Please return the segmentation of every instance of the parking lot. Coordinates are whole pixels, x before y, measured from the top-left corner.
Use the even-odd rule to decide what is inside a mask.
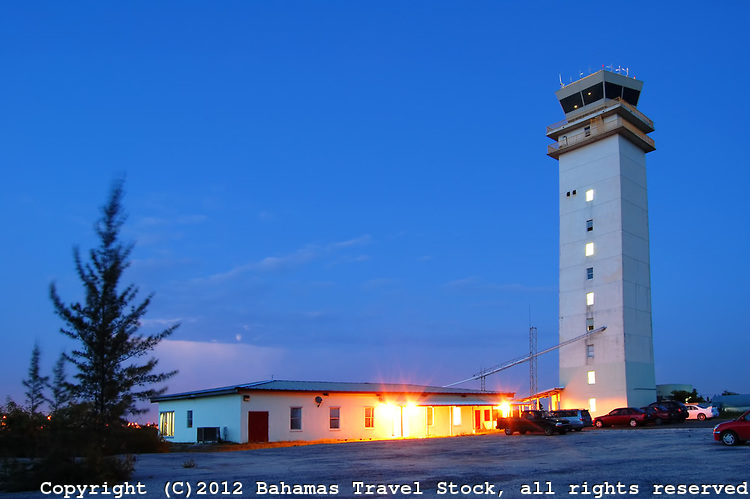
[[[480,435],[434,439],[358,442],[225,452],[200,452],[140,455],[130,484],[142,487],[119,491],[133,496],[145,491],[148,497],[214,496],[219,497],[276,497],[303,496],[314,491],[318,496],[359,497],[453,496],[550,497],[610,498],[615,497],[729,497],[748,495],[747,484],[750,479],[750,445],[729,448],[711,439],[714,422],[700,423],[689,421],[683,424],[640,428],[589,429],[564,435],[507,435],[497,432]],[[9,497],[63,497],[58,494],[8,494]]]

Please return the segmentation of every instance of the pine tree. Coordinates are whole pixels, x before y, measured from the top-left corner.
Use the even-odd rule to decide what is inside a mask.
[[[50,401],[45,395],[45,391],[49,386],[49,377],[40,375],[39,363],[40,353],[39,345],[35,344],[32,352],[32,356],[28,373],[28,378],[23,380],[22,383],[27,389],[25,393],[29,412],[33,416],[39,413],[39,409],[44,403]]]
[[[94,226],[100,244],[89,252],[89,262],[83,263],[78,248],[74,249],[75,268],[84,288],[85,301],[66,305],[59,296],[54,281],[50,286],[50,296],[57,314],[66,325],[59,331],[78,342],[78,347],[64,357],[78,370],[74,375],[76,381],[70,384],[73,396],[86,407],[94,429],[102,429],[122,422],[126,414],[146,412],[137,408],[137,403],[162,393],[166,388],[155,390],[152,385],[162,383],[177,372],[155,373],[158,361],[155,357],[146,358],[160,341],[172,334],[179,324],[174,325],[154,335],[139,334],[140,321],[146,312],[153,295],[148,296],[140,302],[136,302],[138,288],[132,284],[121,286],[123,274],[130,264],[129,259],[134,244],[120,242],[120,231],[126,217],[122,210],[123,180],[118,180],[113,186],[108,201],[102,208],[102,216]]]
[[[63,408],[72,402],[71,388],[67,381],[65,373],[65,366],[66,358],[64,352],[59,358],[53,369],[53,380],[51,386],[51,393],[52,397],[50,403],[52,413],[56,413]]]

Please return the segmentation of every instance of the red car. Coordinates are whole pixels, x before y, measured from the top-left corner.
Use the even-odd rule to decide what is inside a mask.
[[[738,418],[734,420],[721,423],[715,426],[713,430],[714,441],[720,441],[726,445],[733,446],[744,442],[750,439],[750,409]]]
[[[628,425],[631,427],[641,426],[651,422],[651,416],[644,411],[638,408],[630,407],[624,408],[616,408],[606,415],[596,417],[593,422],[594,426],[600,428],[605,426],[622,425]]]

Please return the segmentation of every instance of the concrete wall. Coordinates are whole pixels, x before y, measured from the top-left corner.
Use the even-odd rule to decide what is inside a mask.
[[[650,271],[645,153],[620,135],[614,135],[563,154],[559,157],[560,235],[560,291],[559,300],[560,322],[559,338],[561,342],[581,335],[587,331],[587,319],[593,319],[593,329],[607,325],[607,330],[559,349],[560,384],[566,388],[560,405],[565,408],[590,408],[590,400],[594,398],[596,407],[592,414],[603,414],[616,407],[645,405],[656,400],[651,321]],[[587,243],[594,243],[594,254],[588,257],[584,251]],[[586,305],[586,293],[594,293],[594,305]],[[586,201],[586,192],[593,188],[593,201]],[[595,371],[595,384],[589,383],[589,371]],[[586,278],[589,266],[595,270],[593,279]],[[593,220],[593,231],[586,230],[587,220]],[[582,132],[585,122],[578,130],[570,130],[569,135]],[[588,344],[593,346],[593,357],[589,356]]]

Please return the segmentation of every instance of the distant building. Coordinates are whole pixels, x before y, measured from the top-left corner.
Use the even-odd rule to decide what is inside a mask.
[[[672,399],[674,391],[681,391],[691,393],[694,389],[693,385],[689,384],[660,384],[656,386],[657,396],[657,400]]]
[[[714,396],[711,400],[712,404],[718,407],[719,409],[730,412],[743,412],[750,409],[750,394],[737,394],[735,395],[720,395]]]
[[[314,382],[273,380],[155,397],[150,401],[158,403],[160,432],[167,440],[175,442],[228,441],[241,443],[256,442],[335,440],[369,440],[408,437],[426,437],[470,434],[480,430],[494,428],[500,406],[510,400],[515,394],[400,384]]]
[[[560,214],[559,277],[559,342],[564,342],[606,326],[604,330],[559,348],[559,378],[564,391],[561,401],[563,408],[587,408],[593,414],[603,414],[616,407],[645,405],[656,400],[652,330],[648,211],[645,154],[655,149],[654,141],[646,135],[654,130],[653,122],[636,108],[643,82],[613,72],[599,71],[561,88],[556,93],[567,119],[547,127],[547,136],[555,141],[548,149],[548,155],[559,161],[559,210]]]

